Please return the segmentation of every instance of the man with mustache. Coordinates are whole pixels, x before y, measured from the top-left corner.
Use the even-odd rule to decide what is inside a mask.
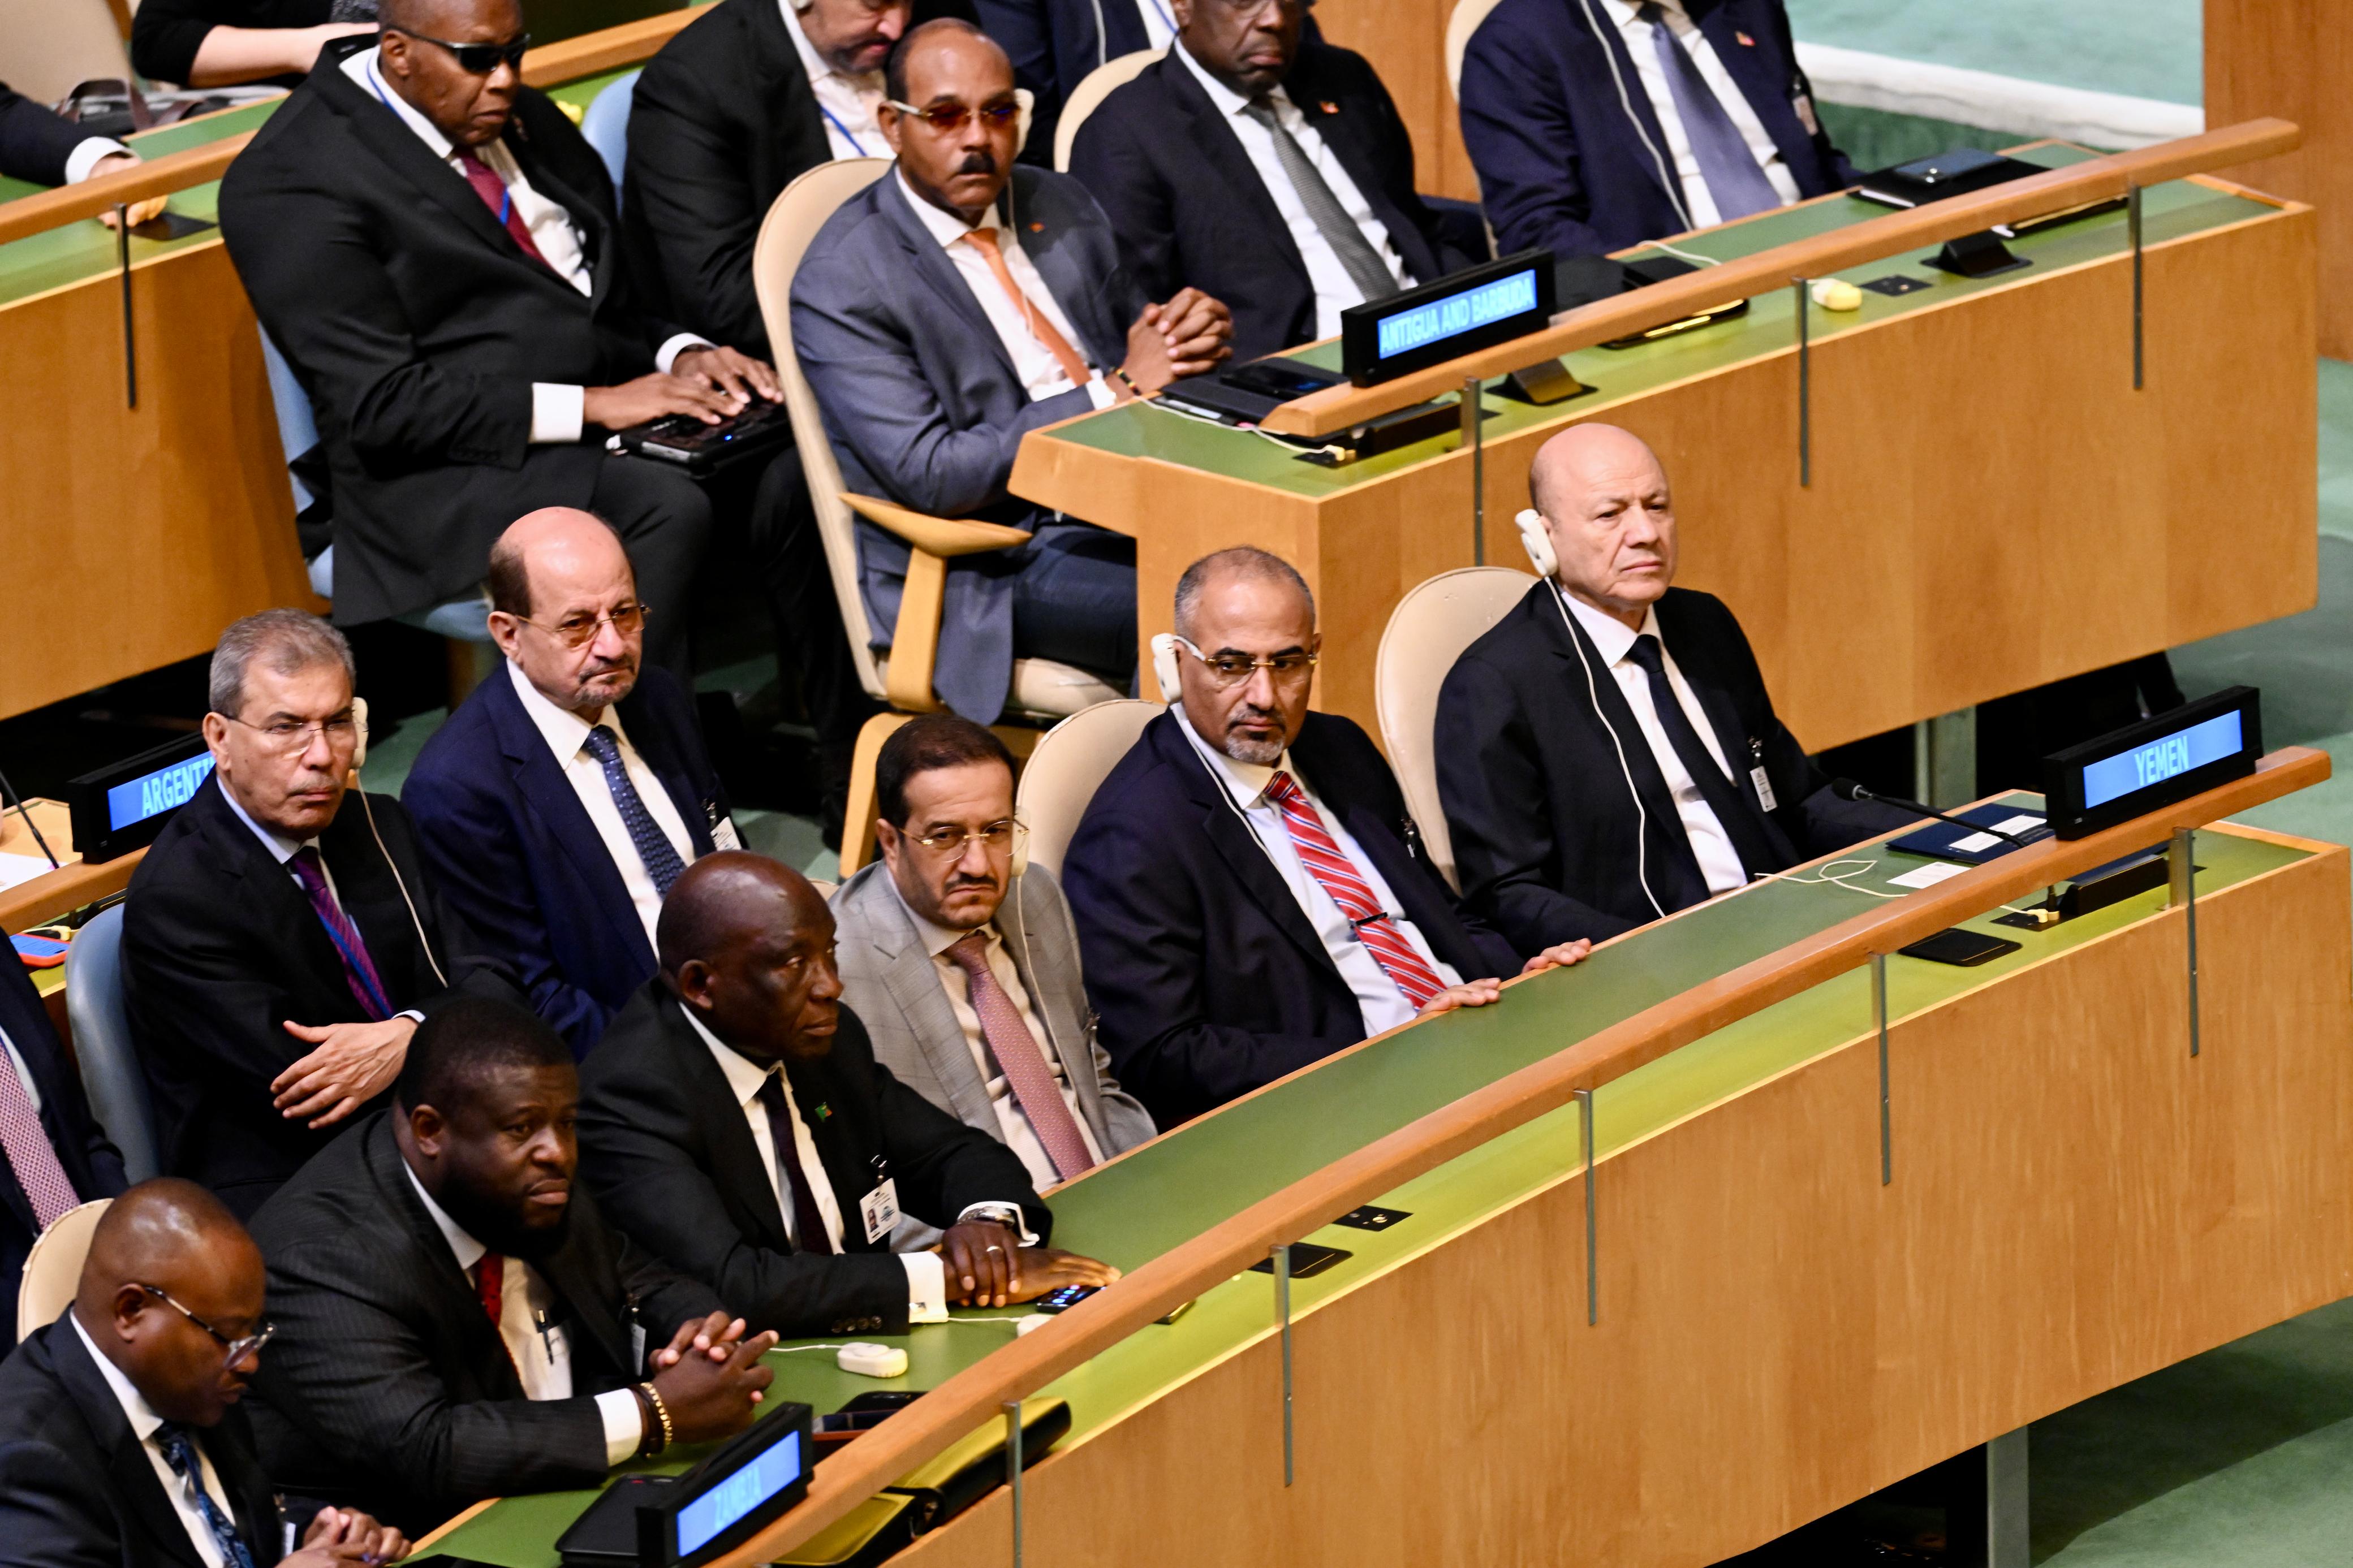
[[[1046,658],[1096,673],[1118,689],[1129,685],[1135,647],[1133,541],[1019,501],[1007,489],[1018,444],[1029,430],[1159,390],[1228,356],[1230,320],[1225,306],[1188,288],[1155,306],[1122,268],[1112,227],[1092,197],[1072,178],[1015,164],[1019,110],[1006,53],[969,24],[941,18],[910,31],[890,56],[879,123],[897,159],[893,170],[843,204],[818,232],[796,274],[791,293],[794,346],[824,414],[846,487],[937,516],[976,518],[1031,531],[1026,543],[950,561],[933,683],[945,706],[978,722],[994,721],[1005,705],[1017,657]],[[894,535],[861,521],[857,530],[869,622],[884,637],[894,626],[909,551]]]
[[[575,509],[552,508],[524,515],[502,533],[489,556],[490,629],[507,664],[479,687],[426,744],[404,787],[403,799],[421,826],[424,851],[448,899],[518,980],[535,1009],[584,1057],[612,1016],[655,971],[654,932],[664,893],[688,864],[716,848],[739,847],[724,790],[708,757],[688,689],[666,670],[643,664],[649,616],[623,543],[603,520]]]
[[[1426,858],[1393,774],[1369,739],[1352,721],[1307,710],[1320,644],[1311,592],[1293,566],[1265,551],[1236,546],[1197,561],[1179,580],[1164,691],[1171,704],[1099,786],[1064,857],[1063,876],[1104,1041],[1119,1076],[1165,1129],[1416,1017],[1498,1001],[1502,977],[1579,962],[1590,944],[1575,941],[1520,954],[1496,932],[1464,912]]]
[[[256,1426],[270,1476],[288,1490],[364,1509],[417,1531],[485,1497],[599,1486],[614,1466],[745,1428],[773,1375],[759,1361],[775,1336],[746,1333],[710,1290],[656,1262],[607,1226],[586,1194],[576,1191],[578,1078],[565,1043],[537,1016],[501,1002],[467,998],[419,1028],[388,1110],[370,1118],[303,1170],[254,1220],[279,1337],[256,1382]]]
[[[251,1239],[219,1201],[192,1183],[166,1177],[137,1185],[116,1199],[94,1228],[74,1300],[61,1318],[32,1331],[0,1368],[0,1557],[28,1568],[375,1568],[407,1554],[404,1535],[357,1511],[328,1508],[315,1515],[292,1551],[270,1479],[259,1462],[241,1401],[275,1331],[264,1315],[264,1265]]]

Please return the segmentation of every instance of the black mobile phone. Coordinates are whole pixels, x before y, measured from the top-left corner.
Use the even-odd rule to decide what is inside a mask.
[[[1350,1251],[1303,1242],[1293,1242],[1290,1247],[1290,1276],[1294,1279],[1310,1279],[1354,1255]],[[1252,1270],[1271,1274],[1273,1270],[1271,1258],[1263,1258],[1250,1266]]]
[[[860,1394],[840,1406],[836,1414],[849,1415],[869,1412],[889,1412],[902,1409],[922,1396],[923,1391],[881,1390]]]
[[[1059,1289],[1032,1301],[1031,1306],[1038,1311],[1050,1314],[1063,1311],[1099,1291],[1103,1287],[1083,1285],[1070,1285]]]
[[[1975,966],[2000,956],[2021,950],[2021,943],[1956,927],[1946,929],[1898,951],[1905,956],[1959,966]]]

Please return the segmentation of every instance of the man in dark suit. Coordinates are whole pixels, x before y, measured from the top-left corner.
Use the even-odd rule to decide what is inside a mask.
[[[1602,939],[1915,819],[1881,804],[1841,802],[1774,710],[1753,654],[1732,612],[1712,595],[1671,587],[1677,560],[1677,529],[1665,474],[1649,447],[1620,428],[1587,423],[1556,435],[1538,452],[1529,480],[1540,527],[1531,551],[1546,578],[1458,660],[1441,688],[1434,729],[1438,781],[1465,898],[1517,944]]]
[[[612,528],[587,512],[554,508],[522,518],[494,545],[489,560],[490,627],[507,664],[478,688],[427,743],[404,785],[403,800],[418,822],[425,858],[451,904],[523,988],[534,1008],[584,1057],[611,1017],[655,970],[653,935],[663,896],[684,867],[714,848],[741,847],[686,691],[666,670],[641,668],[647,619],[628,559]]]
[[[1351,721],[1306,710],[1319,643],[1311,593],[1289,563],[1263,551],[1238,546],[1198,561],[1180,579],[1161,687],[1171,704],[1099,786],[1063,858],[1064,884],[1079,930],[1086,981],[1116,1073],[1165,1129],[1420,1016],[1496,1001],[1502,976],[1578,962],[1588,945],[1578,942],[1538,951],[1525,963],[1500,935],[1463,913],[1424,856],[1397,783],[1372,742]]]
[[[1134,658],[1133,541],[1047,513],[1007,491],[1017,447],[1027,431],[1158,389],[1225,356],[1229,322],[1223,306],[1188,289],[1162,306],[1149,304],[1118,262],[1116,241],[1100,208],[1074,179],[1014,164],[1018,108],[1005,52],[966,23],[937,19],[910,32],[890,57],[881,124],[898,158],[894,170],[841,205],[815,237],[796,275],[791,294],[795,348],[826,417],[846,487],[937,516],[971,517],[1035,531],[1027,543],[950,562],[934,683],[944,703],[984,724],[1003,710],[1017,654],[1060,660],[1126,686]],[[868,617],[879,635],[893,627],[909,549],[887,531],[861,521],[858,539]]]
[[[1152,297],[1190,285],[1233,306],[1233,351],[1245,361],[1338,332],[1343,310],[1440,277],[1473,260],[1443,243],[1436,216],[1415,192],[1412,141],[1382,82],[1361,55],[1302,37],[1306,0],[1173,0],[1179,32],[1166,56],[1103,100],[1076,135],[1070,165],[1111,218],[1128,270]]]
[[[1463,142],[1480,179],[1488,221],[1503,253],[1545,246],[1559,258],[1608,252],[1846,188],[1859,176],[1821,128],[1810,84],[1796,58],[1784,0],[1500,0],[1467,42],[1458,93]]]
[[[301,611],[275,609],[234,624],[213,656],[205,732],[216,769],[174,816],[132,876],[124,909],[122,958],[130,1020],[152,1088],[163,1167],[202,1182],[244,1215],[392,1083],[417,1021],[440,1004],[453,984],[501,988],[426,877],[409,816],[392,797],[366,797],[347,786],[362,744],[348,645],[332,627]]]
[[[857,1016],[840,1005],[832,920],[822,899],[798,872],[756,855],[723,854],[700,863],[681,878],[661,916],[662,973],[632,1001],[585,1068],[580,1126],[591,1186],[617,1226],[645,1247],[715,1289],[753,1324],[792,1334],[904,1333],[911,1322],[944,1321],[949,1303],[1004,1306],[1071,1284],[1108,1284],[1117,1269],[1043,1246],[1052,1220],[1019,1161],[997,1142],[939,1110],[878,1065]],[[945,1229],[937,1250],[892,1255],[890,1238],[902,1213]]]
[[[257,1380],[256,1427],[271,1476],[290,1491],[361,1505],[405,1528],[425,1528],[482,1497],[599,1486],[613,1465],[742,1431],[773,1375],[758,1363],[775,1336],[745,1333],[709,1290],[662,1268],[607,1226],[586,1194],[575,1193],[577,1076],[567,1047],[537,1016],[491,999],[464,998],[420,1028],[388,1110],[370,1118],[304,1169],[254,1220],[280,1336]]]
[[[90,1112],[81,1082],[23,964],[0,961],[0,1325],[13,1341],[21,1270],[32,1244],[57,1216],[81,1203],[121,1194],[126,1183],[121,1158]]]
[[[307,1525],[301,1550],[289,1553],[273,1485],[257,1458],[241,1399],[272,1330],[263,1316],[264,1267],[250,1237],[217,1200],[192,1184],[167,1179],[142,1184],[120,1196],[96,1225],[75,1300],[62,1318],[34,1331],[0,1367],[0,1555],[31,1568],[373,1568],[407,1554],[405,1538],[362,1513],[326,1508]]]
[[[259,318],[311,397],[332,479],[336,531],[332,592],[337,620],[353,625],[418,610],[475,590],[494,537],[520,514],[550,504],[589,508],[612,521],[628,544],[654,620],[654,661],[681,668],[686,657],[687,593],[711,527],[710,502],[681,469],[606,452],[605,433],[671,415],[715,421],[776,390],[767,367],[651,319],[642,308],[623,258],[605,167],[562,110],[516,74],[525,40],[518,0],[385,0],[382,37],[340,39],[237,159],[220,192],[222,231]]]

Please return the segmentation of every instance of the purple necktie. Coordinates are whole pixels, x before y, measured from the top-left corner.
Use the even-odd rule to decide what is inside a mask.
[[[984,1039],[1060,1177],[1067,1180],[1089,1169],[1094,1163],[1052,1072],[1019,1011],[988,968],[986,931],[975,930],[944,951],[948,958],[965,973],[972,1008],[981,1025]]]
[[[1724,222],[1781,206],[1781,198],[1760,166],[1757,158],[1702,71],[1678,38],[1662,7],[1651,0],[1641,6],[1638,16],[1651,26],[1655,51],[1699,170]]]
[[[394,1011],[359,932],[338,903],[329,885],[316,847],[305,846],[290,859],[287,866],[298,880],[339,953],[350,989],[372,1022],[389,1018]]]
[[[58,1216],[78,1205],[79,1198],[58,1160],[26,1088],[4,1048],[0,1048],[0,1146],[33,1210],[37,1226],[45,1230]]]

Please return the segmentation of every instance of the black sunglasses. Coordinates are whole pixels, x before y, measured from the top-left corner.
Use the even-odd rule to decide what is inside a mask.
[[[410,32],[401,28],[385,28],[420,41],[432,44],[448,52],[462,70],[473,75],[487,75],[501,62],[518,69],[532,40],[528,32],[504,43],[470,42],[467,43],[453,42]]]

